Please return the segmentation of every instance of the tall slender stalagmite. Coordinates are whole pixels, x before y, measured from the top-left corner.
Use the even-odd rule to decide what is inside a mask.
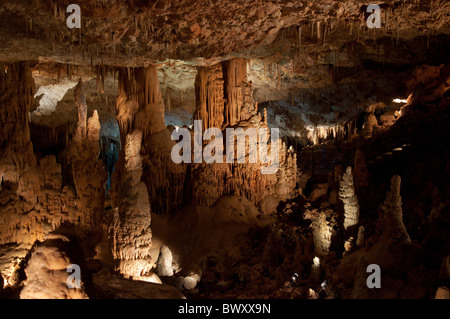
[[[394,241],[399,242],[405,241],[406,242],[412,242],[406,228],[403,222],[402,205],[401,197],[400,192],[401,180],[400,176],[396,175],[391,178],[391,189],[387,194],[384,203],[380,205],[379,210],[378,228],[385,234],[391,237]]]
[[[343,203],[344,209],[344,229],[347,230],[351,227],[356,226],[359,222],[359,207],[358,200],[355,193],[353,178],[352,169],[349,165],[340,182],[339,191],[339,197]]]
[[[150,207],[147,189],[145,183],[141,182],[142,170],[142,159],[140,154],[142,137],[142,132],[139,130],[135,130],[127,134],[124,153],[125,153],[124,177],[120,189],[120,199],[118,207],[114,212],[112,224],[110,227],[110,233],[113,240],[112,247],[117,269],[125,276],[140,276],[148,274],[151,270],[153,263],[150,253],[152,235],[150,227],[151,219]]]

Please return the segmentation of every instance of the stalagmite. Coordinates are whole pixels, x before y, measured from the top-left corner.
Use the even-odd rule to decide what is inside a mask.
[[[346,231],[350,228],[357,225],[359,222],[359,206],[357,198],[355,193],[354,186],[352,169],[349,165],[346,170],[340,181],[339,190],[339,199],[343,202],[344,212],[344,228]]]
[[[315,253],[319,256],[325,256],[329,253],[330,249],[331,242],[332,230],[326,219],[326,214],[323,212],[317,212],[314,216],[312,222],[312,229],[313,235],[314,249]]]
[[[125,276],[141,276],[149,274],[155,261],[151,259],[150,252],[152,235],[150,227],[151,219],[150,207],[147,189],[145,183],[141,182],[141,178],[143,170],[142,165],[142,159],[140,155],[142,136],[141,130],[135,130],[127,135],[125,146],[125,159],[124,174],[119,192],[120,192],[120,200],[118,204],[118,208],[114,211],[113,219],[110,223],[110,235],[113,241],[113,253],[117,269]]]
[[[318,257],[314,257],[313,260],[312,267],[311,265],[311,270],[310,279],[315,282],[316,282],[320,281],[321,277],[321,271],[320,260]]]
[[[102,218],[104,198],[104,184],[107,179],[107,173],[104,171],[102,161],[98,159],[100,153],[99,140],[100,123],[97,111],[95,110],[92,117],[87,120],[87,112],[86,97],[83,88],[83,84],[80,78],[74,92],[75,100],[75,104],[78,114],[78,123],[69,148],[69,156],[68,161],[72,168],[73,172],[73,178],[77,195],[78,202],[78,206],[82,213],[82,224],[89,228],[100,227],[99,223]],[[91,174],[84,174],[87,170]]]
[[[379,206],[379,215],[378,226],[384,233],[389,235],[394,241],[399,242],[412,242],[403,222],[402,203],[400,193],[401,180],[400,176],[396,175],[391,178],[391,190],[387,193],[385,202]]]
[[[356,245],[359,249],[360,248],[364,247],[365,243],[365,241],[364,234],[365,230],[363,225],[360,225],[358,231],[357,239],[356,241]]]

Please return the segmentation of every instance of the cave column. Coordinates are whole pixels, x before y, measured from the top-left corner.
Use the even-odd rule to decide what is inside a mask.
[[[194,120],[202,120],[203,130],[214,127],[222,129],[224,122],[224,84],[222,68],[220,64],[209,67],[199,67],[195,82],[196,108],[193,117]]]
[[[0,138],[0,187],[2,181],[18,182],[20,176],[27,170],[37,165],[30,139],[29,120],[29,113],[33,104],[34,81],[32,77],[30,66],[24,62],[17,62],[2,67],[0,74],[0,84],[1,88],[0,97],[0,125],[1,129]]]
[[[224,70],[225,88],[226,103],[225,108],[225,124],[228,125],[233,126],[244,120],[248,120],[253,115],[257,113],[257,104],[253,99],[253,89],[250,82],[248,82],[247,73],[247,60],[242,58],[237,58],[224,62],[223,66]]]

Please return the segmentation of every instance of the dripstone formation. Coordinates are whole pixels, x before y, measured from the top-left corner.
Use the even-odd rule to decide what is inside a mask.
[[[131,298],[242,299],[450,299],[450,140],[447,133],[450,120],[450,2],[405,0],[376,3],[344,0],[298,1],[191,0],[113,1],[79,1],[81,26],[72,28],[66,19],[78,19],[76,12],[70,13],[68,0],[1,1],[0,6],[0,222],[0,298],[115,299]],[[369,269],[381,270],[381,289],[368,286]],[[378,20],[374,29],[367,19]]]

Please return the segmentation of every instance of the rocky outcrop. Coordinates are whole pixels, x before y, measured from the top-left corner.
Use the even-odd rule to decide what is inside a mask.
[[[167,285],[141,281],[136,281],[119,277],[109,272],[109,271],[105,269],[93,275],[93,283],[97,292],[98,298],[117,299],[185,299],[182,293],[174,287]]]
[[[69,238],[63,235],[55,234],[50,234],[45,241],[34,249],[25,271],[27,278],[20,293],[20,299],[88,299],[82,279],[83,275],[80,268],[75,271],[80,275],[79,280],[70,278],[71,274],[76,274],[73,269],[68,267],[74,264],[74,260],[70,257],[73,252],[71,249],[72,244]]]

